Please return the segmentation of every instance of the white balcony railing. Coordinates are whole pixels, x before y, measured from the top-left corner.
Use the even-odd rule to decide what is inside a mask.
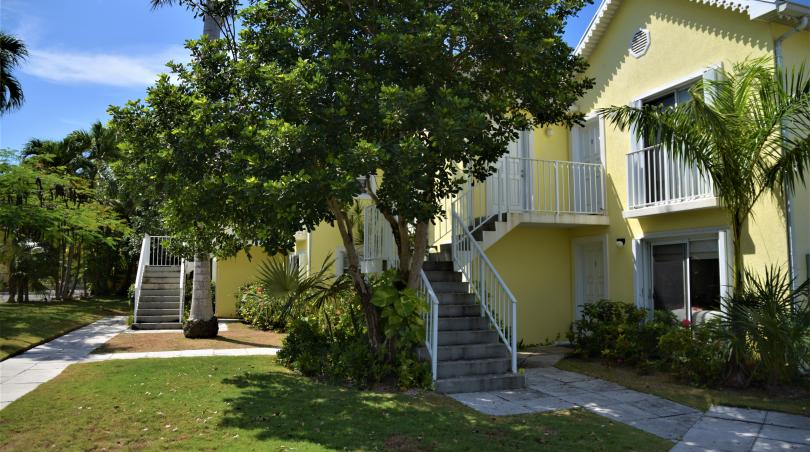
[[[697,166],[688,164],[681,159],[676,157],[661,145],[655,145],[632,152],[627,155],[628,180],[628,209],[638,209],[661,205],[682,203],[690,201],[715,197],[713,184],[711,178],[707,174],[702,174]]]
[[[544,215],[605,215],[605,173],[603,164],[584,163],[569,161],[546,160],[512,157],[507,156],[500,160],[494,173],[485,180],[472,183],[467,190],[466,203],[454,202],[454,207],[463,221],[474,228],[498,214],[513,213],[532,213]]]

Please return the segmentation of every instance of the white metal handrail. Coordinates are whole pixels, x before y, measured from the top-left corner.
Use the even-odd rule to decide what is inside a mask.
[[[181,259],[180,266],[180,279],[179,283],[180,291],[179,298],[180,298],[178,318],[180,322],[183,322],[185,293],[185,283],[186,277],[185,273],[186,261],[185,259]]]
[[[153,266],[176,266],[180,265],[181,258],[170,253],[163,243],[170,241],[170,236],[151,236],[149,245],[150,251],[148,265]]]
[[[139,302],[141,293],[143,277],[144,277],[145,269],[150,260],[150,236],[147,234],[143,236],[135,282],[134,301],[134,317],[136,321],[138,317]]]
[[[482,309],[482,316],[487,316],[490,322],[496,330],[509,351],[511,356],[511,369],[513,373],[517,373],[517,340],[516,299],[471,233],[468,227],[456,212],[452,212],[452,232],[453,236],[452,247],[452,257],[456,270],[461,271],[469,285],[469,289],[474,294]]]
[[[713,182],[707,174],[701,172],[699,167],[694,164],[688,164],[681,158],[675,156],[662,145],[654,145],[627,154],[628,202],[628,209],[636,209],[658,205],[679,203],[698,199],[715,197]]]
[[[390,225],[378,208],[373,204],[365,207],[363,213],[364,217],[363,230],[364,239],[363,242],[363,256],[362,271],[366,273],[370,273],[379,272],[391,268],[395,268],[398,266],[399,256],[394,237]]]
[[[437,377],[438,351],[438,343],[439,301],[424,271],[421,269],[418,290],[419,295],[428,302],[428,310],[423,314],[423,318],[425,326],[425,342],[426,348],[431,359],[431,371],[434,382]]]

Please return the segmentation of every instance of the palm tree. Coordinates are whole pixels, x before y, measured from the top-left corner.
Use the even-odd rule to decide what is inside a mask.
[[[18,79],[12,74],[12,70],[23,60],[28,56],[28,52],[24,42],[13,36],[0,31],[0,115],[6,112],[20,107],[24,100],[24,96],[21,85]]]
[[[692,100],[674,107],[646,106],[641,107],[615,106],[598,110],[600,114],[623,131],[635,125],[636,138],[661,143],[676,157],[691,165],[697,165],[701,172],[712,179],[716,193],[729,217],[732,230],[734,257],[734,292],[739,293],[743,286],[744,278],[741,245],[741,234],[756,202],[767,192],[779,197],[782,187],[790,191],[798,180],[804,183],[804,176],[810,161],[810,80],[805,75],[804,67],[794,70],[790,74],[774,68],[769,58],[757,58],[734,64],[729,71],[720,70],[717,80],[700,80],[691,90]]]
[[[205,253],[194,256],[194,266],[192,286],[192,297],[189,317],[184,325],[184,333],[187,338],[205,338],[216,337],[218,332],[217,320],[215,316],[211,296],[211,275],[210,256]],[[218,39],[220,35],[220,29],[217,21],[207,13],[207,0],[196,2],[192,0],[150,0],[153,9],[159,7],[170,6],[177,3],[194,10],[196,15],[203,11],[203,35],[211,39]]]

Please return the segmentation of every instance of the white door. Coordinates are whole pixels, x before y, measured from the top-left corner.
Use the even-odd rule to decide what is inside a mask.
[[[600,169],[591,165],[586,166],[576,165],[571,168],[572,175],[573,205],[573,213],[600,213],[604,205],[602,197],[602,174]],[[582,126],[576,126],[572,132],[572,158],[577,163],[602,164],[601,124],[598,117],[589,120]]]
[[[575,242],[574,247],[575,271],[575,297],[576,309],[575,313],[576,319],[581,319],[583,305],[594,303],[607,297],[606,291],[605,258],[605,240],[600,239],[585,239]]]
[[[530,165],[527,159],[530,152],[530,131],[521,131],[518,140],[511,142],[508,146],[508,152],[499,161],[496,166],[497,170],[487,181],[487,214],[493,215],[510,211],[522,211],[528,209],[528,201],[530,197],[528,180],[529,176]]]

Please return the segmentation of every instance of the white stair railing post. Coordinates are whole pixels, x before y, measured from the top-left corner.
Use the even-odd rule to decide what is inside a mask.
[[[179,299],[180,299],[178,316],[179,322],[183,323],[184,306],[185,284],[185,266],[186,260],[181,258],[180,267],[180,290]]]

